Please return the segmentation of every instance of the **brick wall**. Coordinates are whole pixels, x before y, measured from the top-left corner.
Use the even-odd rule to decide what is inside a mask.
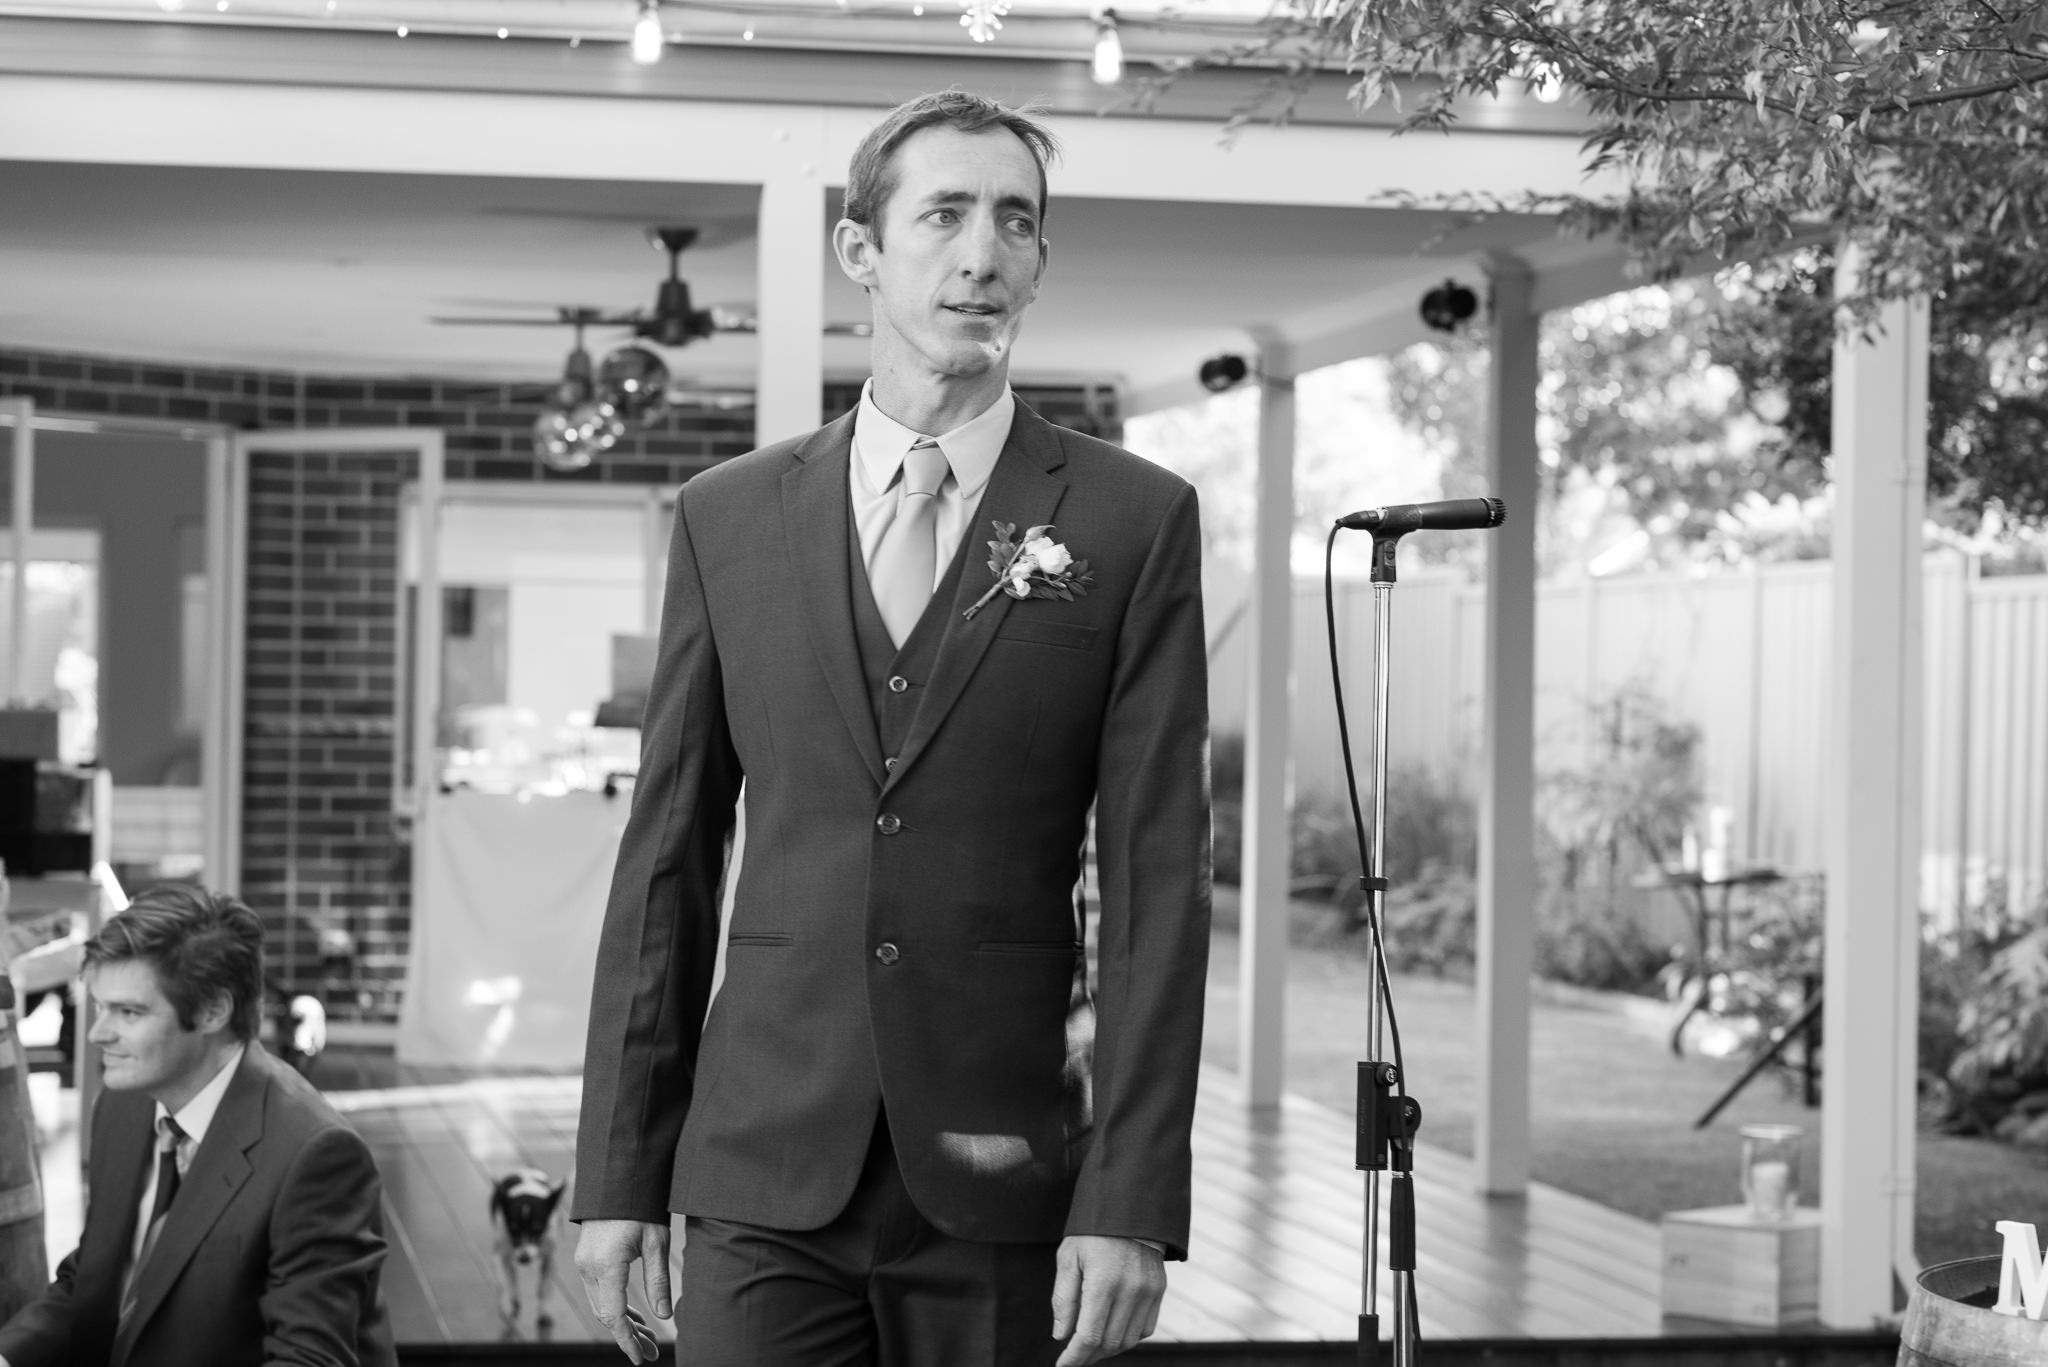
[[[399,699],[397,593],[400,491],[416,473],[404,452],[258,453],[250,466],[241,895],[266,919],[274,974],[287,990],[319,992],[338,1019],[396,1020],[410,923],[410,851],[391,806]],[[210,422],[270,430],[418,426],[443,430],[448,479],[674,484],[751,447],[752,412],[680,409],[651,430],[633,434],[582,472],[556,473],[532,455],[528,434],[552,383],[498,384],[411,378],[312,376],[0,349],[0,396],[26,395],[49,411]],[[1019,394],[1055,423],[1115,438],[1114,391],[1107,387],[1019,388]],[[326,930],[347,931],[357,949],[352,961],[324,961],[319,936]],[[831,384],[823,397],[828,416],[842,413],[858,399],[858,385]]]

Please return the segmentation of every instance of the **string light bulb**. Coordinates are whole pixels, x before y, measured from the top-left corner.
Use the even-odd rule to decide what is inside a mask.
[[[1094,20],[1096,35],[1091,67],[1092,77],[1097,85],[1112,86],[1121,82],[1124,70],[1124,56],[1115,11],[1106,7],[1097,13]]]
[[[661,23],[658,0],[640,0],[639,13],[633,27],[630,47],[632,59],[639,64],[645,66],[656,64],[663,58],[666,42]]]

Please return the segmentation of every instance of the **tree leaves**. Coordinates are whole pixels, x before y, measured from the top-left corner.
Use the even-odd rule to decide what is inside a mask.
[[[1398,123],[1402,131],[1448,127],[1465,99],[1490,96],[1553,72],[1581,98],[1592,125],[1584,147],[1589,168],[1628,168],[1635,182],[1624,196],[1505,196],[1496,207],[1559,214],[1576,227],[1619,232],[1647,279],[1673,278],[1703,248],[1760,256],[1796,246],[1820,224],[1854,236],[1867,255],[1856,310],[1866,318],[1881,300],[1938,288],[1984,251],[2018,245],[2048,259],[2034,228],[2018,229],[2002,199],[2048,207],[2048,159],[2014,157],[2012,149],[2048,129],[2048,5],[1932,0],[1851,9],[1834,0],[1589,0],[1569,5],[1518,0],[1283,0],[1266,26],[1266,43],[1231,59],[1318,61],[1353,72],[1352,97],[1363,110],[1403,83],[1423,83]]]

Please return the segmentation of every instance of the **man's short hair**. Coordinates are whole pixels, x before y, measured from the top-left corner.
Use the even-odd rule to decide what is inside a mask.
[[[865,228],[876,248],[882,246],[881,217],[897,185],[895,153],[915,132],[941,125],[972,134],[997,126],[1014,134],[1033,156],[1040,178],[1039,217],[1043,224],[1047,198],[1046,165],[1060,153],[1055,135],[1021,110],[957,89],[924,94],[897,107],[861,141],[850,161],[843,216]]]
[[[229,1029],[243,1042],[253,1040],[259,1032],[262,1006],[263,930],[259,918],[237,898],[190,884],[165,883],[140,892],[126,910],[108,920],[84,949],[84,965],[89,969],[109,962],[140,961],[151,965],[163,995],[172,1004],[182,1028],[195,1029],[199,1011],[224,994],[230,1001]]]

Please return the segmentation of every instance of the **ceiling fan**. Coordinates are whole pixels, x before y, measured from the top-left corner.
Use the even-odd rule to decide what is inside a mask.
[[[621,313],[585,306],[560,306],[549,316],[441,316],[430,319],[434,324],[470,326],[573,326],[580,332],[586,327],[630,327],[634,336],[664,347],[681,347],[720,332],[751,333],[759,331],[756,317],[723,308],[694,308],[688,283],[679,276],[679,257],[700,235],[695,227],[661,226],[648,230],[649,241],[668,253],[668,276],[660,282],[653,310],[636,309]],[[829,335],[865,337],[873,333],[870,323],[827,324],[823,330]]]

